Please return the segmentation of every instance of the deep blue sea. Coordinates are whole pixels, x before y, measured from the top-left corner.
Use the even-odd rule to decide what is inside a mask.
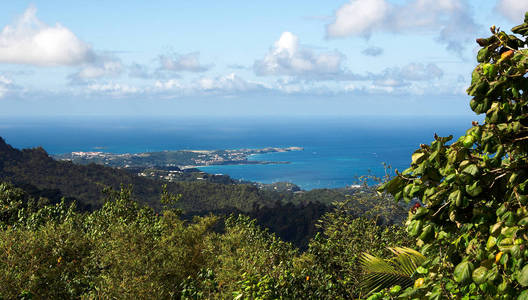
[[[341,187],[357,183],[357,177],[369,174],[381,176],[385,173],[383,162],[402,171],[409,166],[411,154],[422,143],[431,143],[434,133],[444,136],[453,134],[456,138],[464,133],[476,116],[454,117],[361,117],[240,117],[231,119],[204,117],[166,117],[148,118],[128,117],[48,117],[32,118],[0,117],[0,136],[17,149],[41,146],[50,153],[55,154],[76,151],[100,151],[118,153],[132,153],[167,150],[194,149],[199,150],[300,146],[304,151],[255,155],[250,159],[273,161],[288,161],[288,164],[213,166],[200,168],[205,172],[228,174],[233,178],[266,183],[281,181],[293,182],[304,189]]]

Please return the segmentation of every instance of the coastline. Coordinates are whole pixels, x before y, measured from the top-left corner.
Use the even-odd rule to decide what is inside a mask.
[[[254,148],[215,150],[168,150],[153,152],[131,153],[116,154],[97,151],[85,152],[80,151],[54,155],[51,156],[56,160],[69,161],[79,164],[84,164],[95,163],[120,168],[157,168],[175,167],[181,169],[197,168],[210,166],[233,165],[249,165],[288,164],[288,161],[278,161],[252,160],[249,158],[257,154],[276,153],[280,153],[294,151],[303,151],[304,147],[292,146],[290,147],[276,147]]]

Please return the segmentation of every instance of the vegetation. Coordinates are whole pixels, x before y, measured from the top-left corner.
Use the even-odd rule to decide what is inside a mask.
[[[403,292],[402,298],[439,299],[443,298],[472,299],[528,299],[528,207],[528,77],[528,53],[527,47],[528,27],[528,13],[524,24],[512,28],[513,36],[492,26],[490,38],[476,40],[482,48],[478,53],[478,65],[473,72],[471,85],[467,91],[472,98],[470,106],[476,114],[485,114],[484,124],[474,123],[464,136],[449,145],[450,137],[438,137],[429,145],[423,145],[413,154],[411,167],[381,187],[399,199],[419,198],[424,205],[416,209],[409,217],[407,227],[409,234],[417,239],[417,246],[428,259],[414,276],[418,283]]]
[[[325,215],[320,222],[321,232],[309,244],[305,252],[301,252],[291,244],[260,228],[253,219],[242,215],[228,217],[222,225],[223,231],[215,230],[221,220],[214,216],[195,217],[192,221],[185,221],[180,218],[181,211],[172,205],[179,198],[165,191],[161,195],[164,210],[160,213],[133,200],[131,190],[123,187],[119,190],[106,189],[104,206],[91,212],[77,212],[73,204],[60,203],[50,204],[44,199],[35,199],[23,190],[2,182],[0,189],[0,299],[26,298],[129,298],[236,299],[319,298],[348,299],[360,295],[359,282],[360,275],[359,258],[361,253],[368,250],[378,255],[386,254],[386,247],[400,244],[407,239],[404,231],[397,227],[376,226],[376,220],[358,219],[350,214],[347,204],[343,203],[334,211]]]
[[[412,286],[413,282],[411,278],[420,266],[425,262],[426,258],[420,253],[413,249],[405,247],[388,248],[395,256],[390,259],[383,259],[364,252],[361,260],[361,264],[366,273],[361,284],[364,289],[371,292],[374,292],[380,289],[397,286],[391,293],[400,291],[401,287],[406,288]]]

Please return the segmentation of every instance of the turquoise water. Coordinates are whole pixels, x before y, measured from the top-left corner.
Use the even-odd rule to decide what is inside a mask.
[[[76,151],[101,151],[117,153],[189,149],[227,149],[302,146],[305,151],[254,155],[249,159],[271,161],[288,161],[288,164],[213,166],[200,168],[206,172],[227,174],[234,178],[267,183],[286,181],[292,182],[305,189],[343,187],[357,182],[357,177],[368,174],[382,176],[385,172],[382,164],[386,163],[401,170],[408,167],[411,153],[422,143],[431,143],[435,132],[443,136],[451,134],[457,137],[464,133],[476,116],[446,118],[386,117],[307,117],[285,118],[240,118],[232,119],[210,118],[150,118],[110,117],[40,118],[36,119],[4,118],[0,121],[0,135],[16,148],[43,146],[49,153],[62,153]]]

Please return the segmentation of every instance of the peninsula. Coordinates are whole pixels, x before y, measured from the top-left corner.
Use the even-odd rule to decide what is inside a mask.
[[[183,169],[194,168],[203,166],[218,165],[257,164],[279,164],[287,162],[249,160],[249,155],[277,152],[302,151],[303,147],[288,147],[284,148],[272,147],[257,149],[243,149],[221,150],[180,150],[153,152],[119,154],[102,152],[75,152],[53,155],[56,160],[71,161],[77,164],[88,164],[92,163],[121,168],[173,168]]]

